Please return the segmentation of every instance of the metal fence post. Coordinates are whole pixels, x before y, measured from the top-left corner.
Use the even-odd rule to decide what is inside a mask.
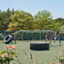
[[[21,40],[23,40],[23,31],[20,33],[22,33],[21,36]]]
[[[41,31],[39,32],[40,34],[40,41],[41,39]]]
[[[6,36],[6,31],[4,31],[4,36]]]

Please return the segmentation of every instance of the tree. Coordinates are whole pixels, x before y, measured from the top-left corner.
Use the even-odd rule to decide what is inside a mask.
[[[52,17],[50,12],[46,10],[43,11],[39,11],[35,16],[35,21],[37,28],[37,29],[41,29],[42,31],[42,29],[46,30],[52,28],[50,27],[52,22]]]
[[[56,18],[55,21],[57,28],[57,29],[62,30],[64,23],[64,19],[62,18]],[[57,24],[58,24],[58,25],[57,26]]]
[[[9,25],[8,26],[8,30],[12,30],[10,31],[15,30],[29,30],[33,29],[33,18],[31,14],[23,11],[15,11],[15,14],[11,15],[10,19],[11,17],[11,21]]]
[[[8,27],[9,22],[10,24],[10,20],[11,12],[9,8],[7,11],[0,12],[0,30],[6,30]]]

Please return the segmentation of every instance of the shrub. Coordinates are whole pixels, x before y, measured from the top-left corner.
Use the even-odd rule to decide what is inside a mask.
[[[16,46],[6,46],[4,51],[0,51],[0,58],[1,64],[9,64],[12,59],[13,61],[13,56],[15,55],[16,51],[15,50]]]

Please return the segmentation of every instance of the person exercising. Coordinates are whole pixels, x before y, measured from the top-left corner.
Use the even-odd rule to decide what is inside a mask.
[[[9,34],[15,42],[16,45],[16,40],[15,35],[14,35],[10,32]],[[12,43],[13,43],[13,42],[12,41]]]
[[[50,41],[50,46],[51,44],[50,32],[47,32],[46,37],[46,38],[45,42]]]
[[[54,40],[54,45],[57,38],[58,39],[61,46],[60,34],[61,33],[57,30],[56,29]]]

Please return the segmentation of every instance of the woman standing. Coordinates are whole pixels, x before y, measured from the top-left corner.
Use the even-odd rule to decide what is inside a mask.
[[[61,33],[57,30],[56,29],[54,40],[54,45],[57,38],[58,39],[61,46],[60,34]]]
[[[46,37],[46,38],[45,42],[50,41],[50,45],[51,43],[50,32],[47,32]]]

